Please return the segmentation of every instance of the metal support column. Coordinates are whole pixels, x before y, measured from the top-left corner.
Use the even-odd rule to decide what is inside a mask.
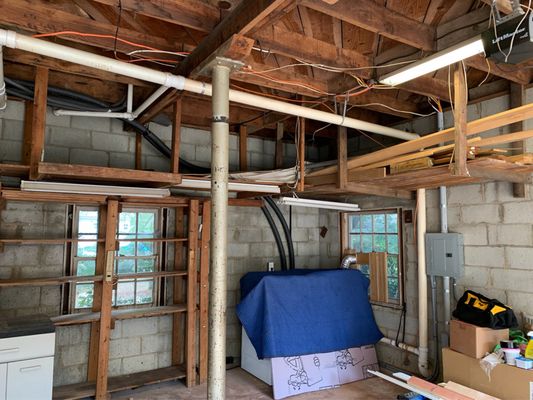
[[[229,79],[231,68],[227,65],[216,62],[212,69],[212,84],[213,88],[212,101],[213,116],[212,127],[212,162],[211,171],[212,177],[211,198],[211,248],[209,310],[208,367],[208,399],[225,400],[225,370],[226,350],[227,260],[227,228],[228,194],[229,146]]]

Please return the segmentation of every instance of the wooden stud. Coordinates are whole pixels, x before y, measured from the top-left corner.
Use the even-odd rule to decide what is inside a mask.
[[[276,125],[276,136],[275,159],[275,169],[279,169],[283,167],[283,143],[282,141],[284,133],[284,126],[282,122],[278,122]]]
[[[466,70],[462,63],[456,63],[454,70],[454,125],[455,129],[454,140],[455,144],[454,151],[454,163],[453,174],[459,176],[468,176],[467,161],[467,154],[468,150],[467,143],[467,114],[468,96],[466,78]]]
[[[172,351],[172,365],[180,365],[184,363],[185,316],[182,314],[174,314],[173,318]],[[173,304],[183,304],[186,302],[184,286],[186,280],[182,277],[174,277],[173,296]],[[184,208],[175,208],[175,236],[180,237],[185,235],[184,216]],[[174,244],[174,269],[175,271],[184,269],[184,247],[179,243]]]
[[[34,180],[39,179],[38,166],[43,154],[45,137],[46,121],[47,90],[48,86],[48,69],[37,66],[36,71],[35,79],[34,98],[32,116],[32,127],[30,155],[30,179]]]
[[[297,191],[302,192],[305,190],[305,118],[299,117],[299,135],[298,146],[299,164],[298,168],[299,172],[299,177],[298,182]]]
[[[337,149],[337,187],[341,189],[346,188],[348,181],[347,156],[347,128],[342,126],[338,126]]]
[[[521,106],[527,103],[526,93],[524,85],[520,85],[515,83],[510,83],[510,107],[513,108]],[[517,198],[525,198],[527,192],[525,184],[521,183],[513,183],[513,196]],[[524,153],[526,145],[524,141],[512,142],[511,146],[514,150],[513,151],[514,154],[520,154]],[[515,132],[519,132],[525,130],[525,125],[524,121],[520,121],[515,123],[510,126],[510,131],[514,133]]]
[[[116,246],[116,237],[119,209],[119,205],[117,200],[109,200],[108,203],[106,225],[105,248],[104,279],[102,283],[101,310],[100,311],[98,356],[96,386],[96,400],[103,400],[108,398],[107,387],[110,337],[112,304],[113,274]]]
[[[199,204],[198,200],[191,200],[189,209],[188,220],[188,237],[187,276],[187,300],[186,347],[186,383],[188,387],[194,386],[196,382],[196,313],[197,283],[197,257],[196,257],[198,246],[198,220]]]
[[[199,325],[200,329],[199,336],[199,383],[201,384],[207,381],[208,351],[208,309],[209,287],[209,260],[210,238],[210,221],[211,217],[210,208],[211,204],[210,201],[204,201],[202,209],[202,227],[201,242],[200,265],[199,314]]]
[[[242,173],[248,171],[247,152],[247,125],[240,125],[239,128],[239,168]]]
[[[135,169],[140,170],[142,169],[142,140],[143,138],[141,134],[136,134],[135,147]]]
[[[32,134],[33,112],[34,105],[32,101],[25,101],[24,124],[23,138],[22,155],[22,163],[26,165],[30,165],[31,152]]]
[[[179,96],[177,100],[174,102],[173,109],[172,141],[171,164],[171,173],[177,174],[179,170],[180,145],[181,129],[182,100],[182,96]]]

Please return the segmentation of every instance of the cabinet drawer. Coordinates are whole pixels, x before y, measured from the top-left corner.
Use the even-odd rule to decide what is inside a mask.
[[[7,380],[7,364],[0,364],[0,400],[6,400]]]
[[[54,357],[39,358],[9,363],[8,368],[7,396],[6,400],[50,400],[52,397]]]
[[[32,358],[45,357],[54,355],[55,343],[55,333],[44,334],[16,337],[6,338],[0,339],[0,363],[22,360]]]

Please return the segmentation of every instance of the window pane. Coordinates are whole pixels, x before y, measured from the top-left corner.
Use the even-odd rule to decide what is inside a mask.
[[[360,250],[360,235],[350,235],[350,249],[353,249],[357,251],[358,253]]]
[[[92,283],[86,284],[80,284],[80,283],[76,285],[75,302],[75,308],[88,308],[92,307],[93,299],[93,294],[94,286]]]
[[[76,272],[78,276],[91,276],[95,274],[95,260],[79,260],[77,263],[77,267]]]
[[[387,252],[390,254],[399,254],[398,249],[398,235],[387,235]]]
[[[398,266],[398,256],[391,255],[387,255],[387,275],[390,277],[395,277],[397,278],[399,273]]]
[[[133,273],[135,273],[135,260],[133,259],[120,259],[117,261],[118,267],[118,274]]]
[[[398,216],[395,212],[395,214],[387,214],[387,232],[392,233],[398,233]]]
[[[385,252],[386,250],[386,237],[385,235],[377,234],[375,235],[374,236],[374,245],[373,247],[375,252]]]
[[[373,217],[374,229],[373,227],[375,233],[385,233],[385,214],[374,214]]]
[[[131,281],[119,281],[117,284],[117,295],[116,304],[117,306],[134,304],[134,299],[135,285],[134,281]]]
[[[98,233],[98,211],[94,210],[80,210],[78,218],[78,232],[81,234]]]
[[[97,242],[78,242],[77,245],[77,253],[76,253],[78,257],[96,257]],[[96,235],[79,235],[78,237],[81,239],[96,239]]]
[[[399,294],[398,279],[392,278],[388,278],[388,295],[389,299],[395,299],[395,300],[399,299]]]
[[[137,282],[136,301],[137,304],[143,304],[152,303],[153,299],[153,280],[141,280]]]
[[[362,235],[362,252],[366,253],[371,252],[372,252],[373,245],[372,240],[372,235]]]
[[[140,212],[138,215],[138,233],[154,233],[155,229],[155,214],[152,212]]]
[[[149,256],[154,254],[154,243],[152,242],[137,242],[137,255],[140,256]]]
[[[141,258],[137,260],[137,271],[138,273],[149,272],[153,272],[155,268],[154,269],[155,263],[155,258]]]
[[[362,232],[367,233],[372,233],[372,215],[362,215],[361,218],[361,228]]]
[[[360,232],[360,216],[358,215],[353,215],[351,216],[350,217],[350,232],[356,233]]]
[[[122,256],[135,256],[135,246],[136,242],[131,242],[121,241],[119,247],[119,255]]]
[[[119,223],[119,233],[136,233],[137,229],[136,222],[136,218],[137,214],[134,212],[122,212],[121,214],[120,212]]]

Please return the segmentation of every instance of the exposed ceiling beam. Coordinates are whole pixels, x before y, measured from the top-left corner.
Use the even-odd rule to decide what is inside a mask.
[[[340,0],[333,4],[328,4],[321,0],[304,0],[302,4],[307,7],[339,19],[351,24],[392,39],[396,41],[429,51],[434,49],[435,33],[434,29],[428,25],[424,24],[381,6],[377,5],[373,0]]]

